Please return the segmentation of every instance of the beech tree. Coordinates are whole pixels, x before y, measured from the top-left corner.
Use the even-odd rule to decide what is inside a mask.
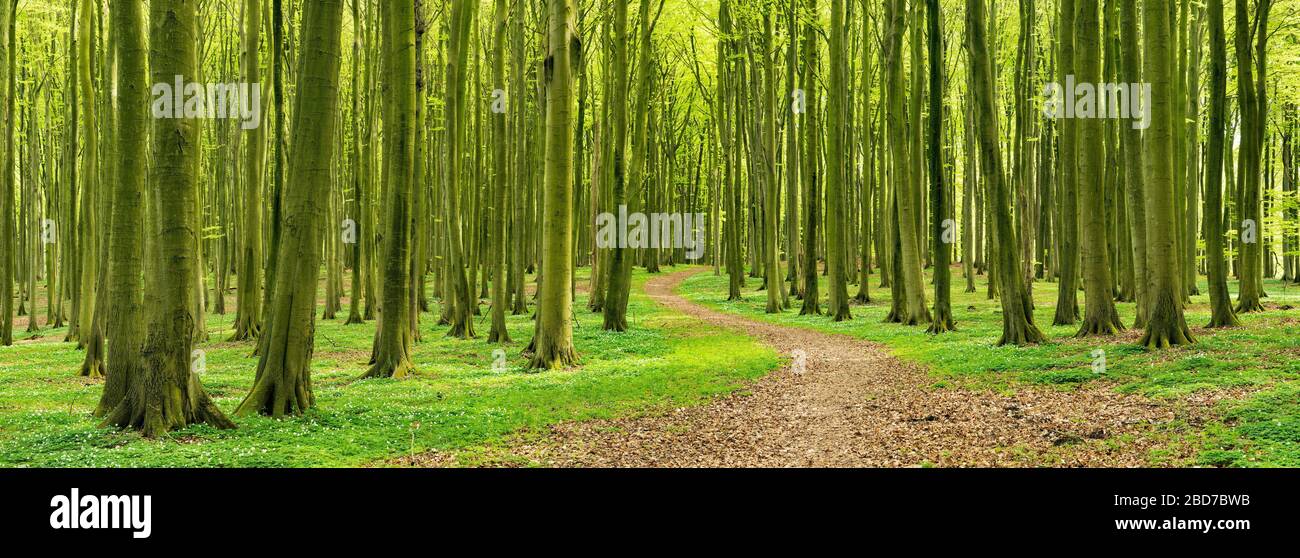
[[[568,150],[573,125],[574,81],[573,70],[581,55],[581,45],[574,31],[575,9],[572,0],[550,0],[548,4],[547,55],[545,66],[546,96],[546,150],[544,178],[542,273],[545,277],[540,287],[535,338],[531,342],[533,353],[529,367],[544,369],[565,368],[577,363],[577,356],[573,346],[571,314],[572,300],[572,206],[573,202],[572,159]]]
[[[322,249],[320,223],[323,219],[332,183],[329,176],[334,154],[333,145],[310,138],[334,137],[337,115],[339,70],[341,53],[342,0],[322,0],[304,5],[300,44],[305,47],[298,61],[296,103],[286,188],[282,242],[276,251],[275,297],[262,333],[266,341],[265,349],[260,355],[253,387],[236,410],[236,414],[259,413],[272,416],[297,415],[314,406],[310,369],[314,345],[315,309]]]
[[[15,233],[13,191],[12,153],[13,145],[13,70],[10,63],[13,38],[14,3],[0,0],[0,80],[0,110],[4,110],[5,124],[3,143],[3,166],[4,176],[0,180],[0,195],[4,196],[0,206],[0,234],[9,239],[14,238]],[[5,250],[0,267],[0,344],[7,346],[13,345],[14,306],[13,308],[14,292],[13,284],[15,276],[13,251]]]
[[[976,113],[980,144],[981,174],[987,183],[993,209],[994,236],[1000,240],[996,252],[997,260],[993,267],[996,273],[1002,300],[1003,330],[997,345],[1011,344],[1020,345],[1040,343],[1045,337],[1034,324],[1032,306],[1019,275],[1017,232],[1013,227],[1010,213],[1011,201],[1003,180],[1002,157],[1000,152],[995,89],[991,69],[983,0],[966,0],[966,21],[968,60],[973,88],[971,92]],[[1062,289],[1066,288],[1062,279]]]
[[[1123,326],[1115,308],[1110,256],[1107,245],[1103,183],[1103,150],[1104,132],[1101,119],[1083,117],[1078,124],[1079,145],[1077,174],[1078,214],[1081,225],[1083,273],[1086,297],[1085,314],[1077,336],[1110,335],[1122,330]],[[1103,82],[1100,66],[1101,48],[1099,39],[1101,32],[1098,13],[1099,5],[1098,0],[1074,0],[1078,8],[1075,51],[1079,82],[1094,84]],[[1063,280],[1061,288],[1066,288]]]
[[[1206,264],[1211,312],[1211,318],[1208,327],[1228,327],[1240,324],[1231,302],[1227,284],[1227,266],[1223,250],[1222,195],[1223,159],[1226,130],[1226,99],[1227,63],[1223,0],[1208,0],[1206,8],[1208,16],[1208,31],[1210,47],[1209,64],[1209,80],[1210,98],[1207,134],[1205,180],[1205,212]],[[1130,0],[1125,5],[1131,7],[1136,1]]]
[[[213,402],[191,367],[194,322],[191,290],[196,289],[194,267],[197,238],[191,226],[197,193],[193,146],[197,129],[195,120],[179,118],[154,118],[149,178],[158,222],[149,233],[156,238],[152,248],[155,295],[143,348],[144,368],[126,378],[123,398],[104,414],[106,424],[136,429],[149,438],[195,423],[207,423],[223,429],[235,426]],[[149,17],[150,79],[153,83],[169,82],[176,76],[196,75],[196,30],[195,3],[183,0],[151,0]],[[139,1],[124,0],[116,3],[117,10],[140,11]],[[124,54],[140,49],[130,47],[131,29],[123,29]],[[132,12],[121,15],[122,21],[142,25],[142,18]]]
[[[1146,330],[1139,344],[1151,348],[1162,348],[1195,342],[1184,319],[1175,237],[1174,192],[1172,129],[1174,125],[1170,95],[1152,94],[1150,127],[1144,132],[1144,188],[1147,223],[1149,290],[1150,303]],[[1171,53],[1169,16],[1165,7],[1153,2],[1143,4],[1142,16],[1145,44],[1143,75],[1151,84],[1153,92],[1170,91],[1172,80],[1172,70],[1167,62]]]
[[[382,7],[381,24],[383,35],[385,74],[388,106],[385,117],[385,172],[389,182],[386,193],[386,225],[383,295],[372,366],[362,377],[405,377],[416,372],[410,358],[414,337],[410,315],[410,263],[411,225],[410,210],[415,178],[413,165],[415,134],[416,55],[415,50],[415,2],[408,6],[383,3]],[[474,8],[469,1],[459,0],[452,20],[456,27],[466,26]],[[449,133],[454,143],[455,131]],[[452,161],[458,160],[454,151]],[[448,187],[454,191],[454,183]]]
[[[940,17],[938,0],[926,0],[929,68],[929,100],[930,122],[928,131],[929,143],[930,202],[931,220],[931,249],[934,256],[934,277],[935,299],[933,319],[928,329],[930,333],[941,333],[953,330],[955,326],[950,304],[950,252],[944,237],[944,221],[950,213],[950,206],[941,159],[943,129],[945,121],[942,98],[943,82],[943,62]]]
[[[235,341],[255,338],[260,331],[263,259],[262,250],[262,221],[263,191],[262,187],[265,138],[262,128],[259,124],[244,132],[243,190],[242,253],[238,279],[236,323],[230,340]],[[261,0],[246,0],[243,15],[243,76],[246,83],[260,87],[260,63]]]

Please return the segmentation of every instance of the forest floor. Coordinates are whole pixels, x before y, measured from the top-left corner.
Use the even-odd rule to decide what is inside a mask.
[[[67,328],[45,329],[33,334],[16,327],[14,347],[0,347],[0,467],[136,467],[159,466],[287,467],[362,466],[429,450],[449,451],[486,445],[523,429],[540,429],[554,423],[627,416],[668,408],[696,405],[732,391],[780,366],[776,352],[752,339],[720,328],[705,327],[652,302],[644,293],[645,271],[634,273],[628,332],[614,334],[601,331],[601,315],[586,310],[586,297],[580,288],[575,306],[575,340],[582,366],[573,370],[539,373],[525,371],[522,353],[533,333],[532,313],[506,317],[512,342],[502,347],[487,343],[489,305],[481,306],[485,315],[476,319],[477,340],[447,338],[448,326],[437,325],[436,304],[420,318],[422,341],[415,345],[413,359],[418,372],[408,379],[358,379],[366,369],[375,330],[374,320],[361,325],[344,325],[348,300],[336,319],[317,319],[312,375],[317,407],[303,416],[279,420],[263,417],[236,417],[237,430],[217,430],[205,425],[191,426],[158,440],[147,440],[134,433],[101,427],[92,414],[104,382],[76,376],[85,354],[63,340]],[[258,360],[250,356],[251,342],[229,342],[233,314],[207,314],[208,341],[199,344],[207,362],[200,379],[221,409],[231,412],[249,390]],[[39,296],[37,318],[44,324],[44,300]],[[577,278],[582,284],[589,270],[584,267]],[[234,309],[232,295],[225,306]]]
[[[939,389],[923,367],[892,357],[882,345],[847,335],[771,323],[713,309],[687,300],[674,292],[683,280],[704,270],[690,269],[652,278],[646,284],[647,293],[660,304],[706,323],[758,338],[791,358],[781,370],[755,382],[746,389],[703,406],[682,407],[654,416],[568,423],[552,426],[547,436],[522,436],[496,457],[479,455],[478,465],[526,462],[550,466],[790,467],[795,466],[1017,466],[1051,464],[1061,466],[1146,466],[1151,449],[1165,441],[1152,431],[1177,421],[1203,421],[1214,401],[1160,401],[1098,385],[1067,391],[1039,386],[1001,394],[992,390]],[[451,455],[417,455],[415,465],[451,464]],[[1187,459],[1193,448],[1183,446],[1177,458]]]
[[[599,315],[586,310],[587,268],[579,269],[575,335],[581,367],[559,372],[527,373],[521,353],[533,331],[530,315],[509,316],[504,361],[485,340],[487,316],[477,319],[478,340],[448,339],[434,312],[424,314],[413,358],[420,373],[405,380],[363,380],[375,324],[343,325],[347,304],[336,319],[318,320],[313,375],[318,407],[300,418],[238,418],[236,431],[193,426],[156,441],[101,426],[91,415],[103,382],[75,376],[85,353],[62,341],[67,328],[25,332],[20,318],[14,347],[0,347],[0,466],[505,466],[574,465],[699,466],[965,466],[1300,466],[1300,288],[1269,279],[1266,312],[1243,315],[1241,327],[1208,330],[1208,296],[1194,295],[1186,310],[1197,344],[1153,353],[1137,346],[1138,330],[1107,337],[1073,338],[1077,326],[1050,326],[1057,284],[1034,282],[1035,318],[1049,341],[1031,347],[996,347],[1001,317],[997,300],[987,297],[983,275],[969,294],[955,268],[952,305],[958,330],[935,337],[916,327],[882,323],[890,294],[871,277],[872,302],[852,305],[853,320],[834,323],[824,316],[799,316],[797,308],[766,315],[765,296],[751,277],[740,301],[726,301],[727,279],[701,267],[667,267],[661,276],[635,271],[628,333],[603,333]],[[222,409],[232,410],[247,391],[256,366],[249,342],[227,342],[233,315],[208,314],[202,381]],[[1116,304],[1124,323],[1132,324],[1133,303]],[[38,319],[44,320],[43,288],[37,298]]]

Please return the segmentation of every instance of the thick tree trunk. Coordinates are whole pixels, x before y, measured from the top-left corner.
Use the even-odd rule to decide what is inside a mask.
[[[156,241],[150,253],[155,257],[152,301],[156,301],[143,350],[144,368],[126,379],[125,397],[107,414],[104,423],[136,429],[149,438],[195,423],[205,422],[222,429],[235,426],[212,402],[191,365],[194,324],[192,290],[196,288],[195,273],[198,234],[193,229],[197,192],[197,178],[192,158],[199,155],[193,148],[198,126],[193,119],[154,119],[150,180],[157,212]],[[196,26],[195,3],[182,0],[151,0],[150,5],[151,82],[156,83],[170,82],[176,76],[196,76]],[[125,14],[137,22],[142,18]]]
[[[1105,135],[1101,118],[1082,118],[1078,126],[1080,151],[1078,161],[1078,217],[1082,227],[1081,240],[1084,286],[1086,297],[1084,318],[1076,336],[1111,335],[1124,329],[1115,307],[1111,263],[1107,246],[1105,193],[1103,189],[1104,161],[1102,149]],[[1076,58],[1079,82],[1095,84],[1103,82],[1100,67],[1101,50],[1099,40],[1101,32],[1098,14],[1099,0],[1075,0],[1078,8]]]
[[[117,127],[116,150],[119,156],[112,191],[113,198],[109,242],[110,259],[109,300],[111,307],[109,325],[113,333],[108,340],[108,377],[95,414],[102,417],[117,406],[125,395],[129,379],[144,372],[144,363],[141,353],[144,340],[143,286],[141,280],[143,253],[141,241],[144,225],[148,112],[150,89],[147,80],[147,51],[143,8],[137,0],[115,3],[112,12],[113,26],[118,34],[118,74],[116,112]]]
[[[414,337],[410,319],[411,208],[414,182],[415,100],[416,89],[415,20],[415,5],[384,4],[381,25],[384,35],[386,87],[385,100],[389,105],[384,123],[386,173],[389,183],[386,196],[388,229],[384,240],[385,250],[383,293],[378,334],[375,345],[373,366],[362,376],[368,378],[405,377],[415,372],[411,354]]]

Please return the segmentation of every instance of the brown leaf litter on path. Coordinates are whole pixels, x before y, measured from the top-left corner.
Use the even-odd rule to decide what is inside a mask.
[[[1197,425],[1221,397],[1203,395],[1170,402],[1117,393],[1112,386],[1096,382],[1072,391],[1021,385],[1014,394],[931,387],[934,381],[920,366],[898,360],[877,344],[848,336],[779,325],[709,309],[676,296],[673,288],[700,269],[656,276],[646,283],[647,293],[659,303],[686,315],[757,338],[786,355],[803,350],[805,370],[798,374],[788,365],[737,391],[700,406],[673,409],[654,416],[562,423],[543,431],[523,432],[504,446],[470,458],[472,463],[493,466],[525,465],[603,467],[874,467],[943,466],[1148,466],[1150,451],[1165,444],[1161,427],[1180,420]],[[459,464],[454,454],[430,452],[392,461],[394,465],[443,466]],[[1186,442],[1164,446],[1165,459],[1177,465],[1192,454]]]

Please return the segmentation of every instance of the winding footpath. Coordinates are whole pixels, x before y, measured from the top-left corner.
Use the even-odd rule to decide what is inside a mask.
[[[1022,385],[1012,394],[933,387],[934,380],[921,367],[892,358],[881,345],[851,337],[779,325],[710,309],[683,299],[673,291],[685,278],[704,270],[694,269],[654,277],[645,284],[648,294],[661,305],[705,322],[754,337],[788,356],[802,350],[806,367],[799,373],[788,365],[737,391],[700,406],[672,409],[654,416],[558,424],[540,435],[523,436],[501,451],[499,463],[490,455],[485,465],[507,465],[525,462],[546,466],[617,467],[895,467],[930,466],[1143,466],[1161,437],[1159,427],[1179,418],[1197,424],[1209,411],[1214,399],[1159,402],[1137,395],[1124,395],[1099,382],[1071,391]],[[415,465],[449,465],[451,456],[430,454],[415,457]],[[1172,447],[1174,458],[1189,455],[1190,447]]]

